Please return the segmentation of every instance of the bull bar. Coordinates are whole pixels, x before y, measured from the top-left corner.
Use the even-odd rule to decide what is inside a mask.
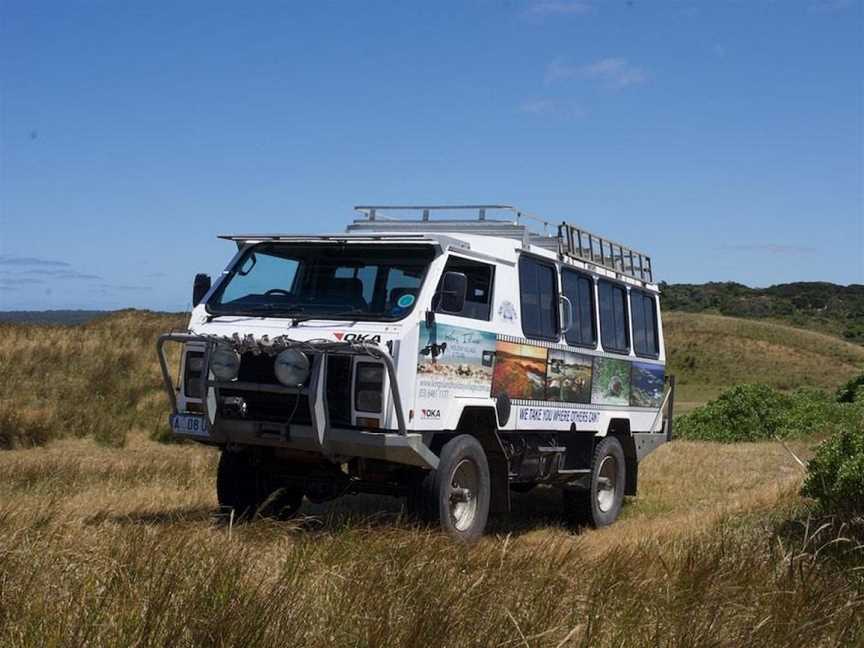
[[[204,415],[211,427],[211,440],[219,445],[242,444],[290,448],[323,453],[333,458],[340,456],[356,456],[385,460],[432,469],[437,468],[438,458],[423,442],[421,434],[407,431],[394,361],[389,353],[374,344],[322,340],[299,341],[283,336],[271,340],[264,336],[256,341],[250,336],[241,338],[235,334],[232,338],[183,332],[171,332],[159,336],[156,344],[162,377],[171,407],[171,415],[179,414],[174,382],[169,371],[165,348],[167,342],[204,345],[202,371],[204,393],[201,400]],[[328,356],[333,354],[363,355],[382,361],[386,367],[397,426],[395,431],[372,432],[349,428],[330,427],[326,398],[326,373]],[[219,344],[231,346],[240,353],[248,351],[273,355],[287,349],[296,349],[312,356],[313,360],[307,388],[298,388],[210,380],[210,353]],[[220,420],[210,409],[209,396],[211,388],[218,400],[220,388],[229,386],[288,393],[308,392],[311,425],[291,425],[290,439],[288,433],[289,422],[283,425],[273,424],[271,432],[263,433],[264,424],[250,420]]]

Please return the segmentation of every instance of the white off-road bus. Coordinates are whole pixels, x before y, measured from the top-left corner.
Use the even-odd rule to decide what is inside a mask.
[[[362,206],[346,233],[325,235],[244,234],[221,237],[236,244],[237,253],[214,283],[205,275],[196,276],[188,332],[161,335],[157,349],[172,410],[170,421],[174,435],[222,448],[216,484],[219,503],[241,516],[294,514],[305,496],[315,503],[349,493],[365,492],[407,497],[408,510],[465,541],[482,535],[489,513],[509,511],[511,494],[542,485],[561,489],[563,514],[575,522],[604,527],[618,518],[624,496],[636,494],[640,459],[671,438],[674,380],[665,375],[665,352],[656,282],[649,256],[566,223],[552,226],[508,205],[464,206]],[[178,383],[171,380],[165,346],[169,341],[183,344]]]

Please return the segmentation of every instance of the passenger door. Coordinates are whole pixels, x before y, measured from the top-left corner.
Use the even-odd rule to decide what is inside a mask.
[[[435,323],[431,328],[421,321],[419,328],[419,338],[416,391],[417,428],[436,429],[453,427],[458,424],[457,418],[462,406],[454,399],[469,398],[488,399],[490,395],[496,343],[496,336],[491,324],[496,266],[451,254],[442,272],[459,272],[465,274],[467,283],[464,305],[459,312],[448,312],[443,309],[440,296],[442,286],[440,280],[431,304],[435,317]]]

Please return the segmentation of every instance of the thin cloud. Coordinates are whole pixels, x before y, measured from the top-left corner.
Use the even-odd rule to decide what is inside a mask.
[[[526,13],[532,16],[543,18],[553,16],[582,15],[592,12],[593,8],[590,2],[577,0],[543,0],[532,2],[528,8]]]
[[[55,267],[72,267],[69,263],[61,261],[31,257],[20,257],[8,255],[0,255],[0,265],[5,266],[32,266]]]
[[[775,255],[798,255],[815,253],[816,249],[812,247],[765,243],[763,244],[728,244],[720,246],[719,249],[723,250],[767,253]]]
[[[809,6],[809,11],[817,13],[834,13],[846,10],[853,6],[853,0],[818,0]]]
[[[650,78],[649,74],[642,68],[634,65],[623,58],[604,58],[586,65],[571,65],[559,60],[551,62],[547,67],[545,77],[547,83],[567,79],[576,78],[597,81],[612,89],[621,89],[646,83]]]
[[[644,70],[629,63],[625,58],[605,58],[583,67],[580,72],[586,78],[600,81],[614,88],[624,88],[629,86],[642,84],[648,81],[648,75]]]
[[[531,100],[523,102],[519,107],[520,112],[538,116],[552,114],[555,110],[555,102],[551,100],[541,99],[536,100]]]
[[[31,269],[25,270],[20,274],[48,276],[55,279],[68,280],[95,280],[100,281],[104,279],[99,276],[80,272],[72,270]]]
[[[152,287],[148,286],[125,285],[107,284],[101,284],[99,287],[100,289],[108,291],[120,291],[124,292],[137,291],[147,291],[152,290]]]
[[[519,105],[519,112],[537,117],[553,116],[554,115],[565,117],[581,117],[585,115],[584,111],[580,108],[567,102],[551,99],[534,99],[525,101]]]
[[[155,273],[150,273],[145,275],[144,274],[145,278],[162,278],[167,276],[167,273],[163,272],[153,272]]]
[[[0,277],[0,285],[11,287],[23,285],[31,285],[42,284],[46,283],[42,279],[38,279],[30,277]]]

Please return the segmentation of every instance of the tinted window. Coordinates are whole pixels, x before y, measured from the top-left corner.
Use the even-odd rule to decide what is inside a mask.
[[[443,272],[451,271],[466,274],[467,284],[465,302],[463,309],[460,313],[447,313],[470,318],[489,321],[491,310],[493,267],[487,264],[475,262],[456,257],[450,257]],[[435,299],[434,310],[441,312]],[[441,291],[440,281],[436,293]]]
[[[562,274],[562,292],[571,302],[573,309],[573,322],[570,330],[565,333],[567,343],[572,345],[592,347],[596,346],[596,332],[594,300],[594,285],[591,277],[574,271],[564,270]]]
[[[629,339],[627,315],[626,291],[624,287],[605,281],[600,281],[598,286],[599,290],[599,297],[601,338],[604,350],[620,353],[629,353]]]
[[[556,271],[554,266],[528,257],[522,256],[520,260],[519,268],[521,312],[523,333],[526,337],[534,338],[557,339],[558,333]]]
[[[633,346],[637,355],[656,357],[659,353],[659,341],[657,321],[656,302],[653,296],[641,291],[631,291],[631,313],[633,328]]]

